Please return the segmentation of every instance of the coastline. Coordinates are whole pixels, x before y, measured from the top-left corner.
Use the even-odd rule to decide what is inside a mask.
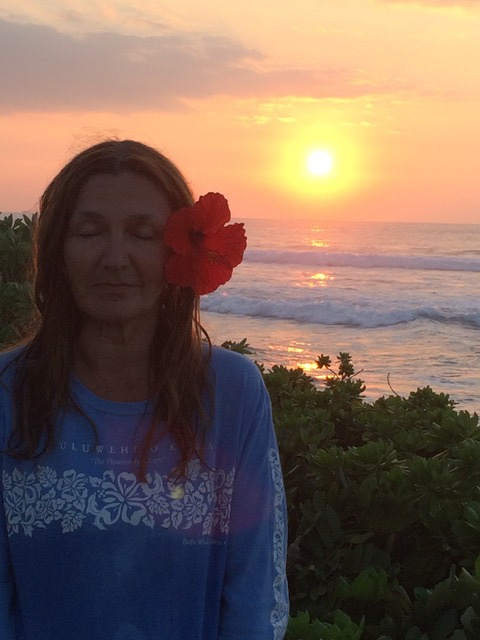
[[[390,327],[366,328],[321,325],[202,311],[202,321],[214,344],[220,344],[226,340],[240,341],[245,337],[253,352],[251,357],[269,368],[275,364],[294,368],[300,367],[320,383],[325,374],[316,368],[315,359],[322,354],[329,355],[333,362],[341,350],[350,353],[359,378],[366,383],[365,400],[371,402],[381,397],[395,394],[407,396],[418,388],[429,386],[437,393],[447,393],[456,403],[456,409],[480,414],[480,367],[472,368],[466,373],[450,356],[445,348],[446,340],[452,344],[452,350],[462,348],[466,358],[480,360],[480,346],[466,338],[463,331],[456,331],[449,327],[437,327],[432,339],[431,327],[424,321]]]

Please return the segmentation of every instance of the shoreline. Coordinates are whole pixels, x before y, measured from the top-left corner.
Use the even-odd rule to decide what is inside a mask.
[[[220,344],[226,340],[239,341],[245,337],[253,353],[250,357],[269,369],[274,365],[283,365],[289,368],[300,367],[320,383],[326,372],[318,370],[315,364],[316,358],[322,354],[329,355],[334,364],[339,352],[350,352],[355,370],[366,385],[364,400],[371,402],[383,396],[396,395],[407,397],[413,391],[428,386],[438,393],[448,394],[456,403],[455,409],[480,414],[480,366],[476,372],[453,360],[452,356],[439,350],[447,338],[458,348],[460,337],[453,332],[445,331],[446,336],[437,331],[434,335],[438,344],[434,343],[424,326],[426,321],[416,321],[408,325],[371,329],[294,323],[286,320],[270,319],[202,311],[202,322],[214,344]],[[467,363],[471,361],[471,354],[465,352],[464,357]]]

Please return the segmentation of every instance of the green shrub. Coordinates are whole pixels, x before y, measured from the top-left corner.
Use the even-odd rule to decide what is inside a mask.
[[[32,238],[36,221],[36,213],[31,218],[24,214],[22,218],[14,219],[12,215],[9,215],[0,220],[0,278],[2,282],[16,282],[20,283],[28,280],[31,274],[32,258]]]
[[[32,263],[32,239],[36,218],[35,214],[30,218],[25,215],[21,218],[15,219],[10,215],[0,219],[0,348],[6,347],[23,337],[28,330],[31,322],[34,307],[32,297],[31,279]]]
[[[290,618],[287,635],[290,640],[360,640],[364,624],[364,620],[358,625],[352,622],[350,618],[341,611],[335,611],[332,623],[323,623],[318,620],[311,620],[308,612],[299,612]]]
[[[321,355],[316,365],[330,371],[323,389],[301,370],[276,366],[263,374],[270,393],[284,473],[289,517],[288,569],[293,618],[286,638],[290,639],[357,637],[366,640],[478,638],[480,626],[480,488],[480,433],[477,415],[455,410],[455,401],[426,387],[411,393],[407,399],[395,395],[384,397],[371,404],[362,400],[363,382],[357,379],[349,354],[340,353],[335,372],[329,357]],[[332,635],[340,611],[352,626],[349,635]]]

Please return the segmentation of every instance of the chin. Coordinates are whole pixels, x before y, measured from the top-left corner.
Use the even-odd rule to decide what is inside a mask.
[[[156,323],[157,317],[157,308],[140,308],[135,305],[130,306],[124,302],[121,305],[112,303],[99,306],[94,309],[90,308],[83,309],[83,316],[86,323],[98,323],[110,325],[118,325],[130,323],[137,321],[144,324],[153,319]]]

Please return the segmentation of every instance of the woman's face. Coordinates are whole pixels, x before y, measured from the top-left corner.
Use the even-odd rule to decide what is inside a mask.
[[[71,217],[64,247],[64,261],[66,273],[73,297],[85,320],[110,324],[123,324],[133,320],[156,321],[160,295],[164,286],[164,270],[166,251],[162,238],[164,225],[171,211],[168,202],[157,186],[145,176],[129,172],[125,172],[118,175],[98,174],[89,178],[81,189],[77,202]]]

